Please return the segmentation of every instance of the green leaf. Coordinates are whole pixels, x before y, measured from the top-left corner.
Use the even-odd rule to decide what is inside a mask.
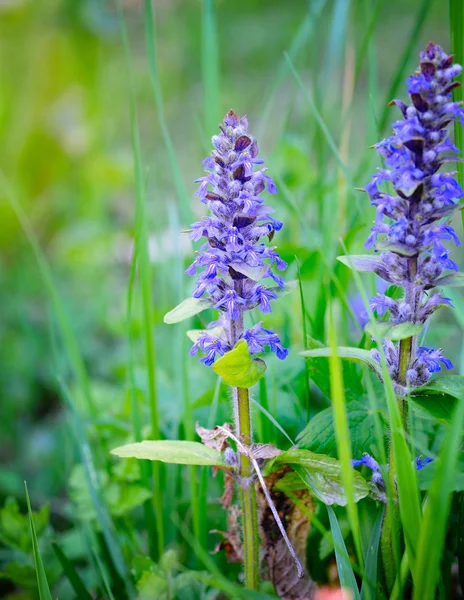
[[[31,506],[26,483],[25,484],[25,488],[29,517],[30,531],[32,542],[34,562],[36,570],[39,595],[40,600],[52,600],[52,598],[39,548]]]
[[[331,395],[329,365],[326,359],[332,355],[332,351],[314,338],[309,338],[307,342],[309,349],[301,353],[306,359],[306,366],[309,377],[314,381],[325,395],[330,399]],[[348,399],[355,399],[360,397],[364,391],[361,381],[361,377],[354,364],[343,363],[343,377],[345,382],[346,394]],[[313,351],[321,352],[320,357],[308,354]],[[339,350],[345,350],[340,347]]]
[[[376,270],[382,268],[382,261],[380,255],[355,255],[343,256],[337,256],[337,260],[349,267],[357,271],[364,272],[377,272]]]
[[[374,324],[370,322],[365,326],[366,333],[374,337],[378,337],[380,339],[387,339],[396,341],[417,335],[423,330],[423,324],[417,324],[407,323],[395,324],[388,322],[381,322],[379,321]]]
[[[359,592],[356,580],[346,546],[335,514],[332,508],[328,505],[327,509],[329,516],[336,557],[337,567],[341,586],[351,591],[355,600],[360,600]]]
[[[225,383],[233,387],[244,388],[249,388],[259,381],[264,375],[266,368],[266,363],[260,359],[253,359],[250,354],[246,340],[242,339],[237,342],[234,348],[223,356],[213,364],[213,369],[218,375],[222,377]]]
[[[413,249],[405,244],[397,243],[379,242],[376,244],[378,252],[383,252],[390,251],[403,256],[411,257],[417,255],[417,250]]]
[[[158,440],[156,441],[145,441],[138,443],[128,444],[114,449],[110,453],[123,458],[133,458],[150,460],[173,464],[179,464],[205,466],[227,466],[219,452],[198,442],[171,440]]]
[[[352,362],[364,364],[368,366],[380,376],[381,371],[380,364],[372,356],[370,351],[365,349],[345,347],[337,347],[337,355],[342,359]],[[300,355],[308,358],[323,357],[329,358],[328,357],[332,356],[332,352],[331,348],[325,348],[316,348],[311,350],[307,350],[299,353]]]
[[[422,415],[429,417],[433,417],[449,424],[457,404],[456,400],[464,397],[464,376],[454,375],[444,375],[435,378],[425,386],[416,389],[411,392],[410,401]]]
[[[380,508],[373,528],[366,555],[365,568],[361,591],[361,600],[370,600],[371,598],[375,598],[375,592],[377,588],[378,576],[377,572],[378,568],[378,553],[384,515],[384,509]]]
[[[241,262],[243,263],[231,263],[231,267],[236,271],[257,282],[265,275],[268,270],[268,265],[264,265],[255,267],[249,266],[248,264]]]
[[[24,589],[35,591],[37,590],[37,577],[35,568],[31,565],[12,561],[5,565],[3,569],[0,572],[0,579],[6,579],[19,586]]]
[[[73,563],[68,558],[60,547],[56,542],[52,542],[52,547],[56,557],[60,564],[70,584],[78,598],[82,600],[92,600],[92,597],[86,588],[80,576],[74,567]]]
[[[429,490],[437,474],[437,470],[439,466],[439,460],[437,459],[432,462],[418,472],[418,479],[419,487],[422,491]],[[455,476],[451,484],[451,491],[456,492],[464,492],[464,457],[461,452],[457,465]]]
[[[337,458],[337,446],[333,418],[333,408],[326,408],[315,415],[297,437],[298,448],[306,449],[318,454],[324,454]],[[361,457],[364,452],[371,452],[371,447],[376,444],[375,423],[375,416],[368,405],[360,401],[354,400],[347,403],[347,416],[351,442],[352,456]]]
[[[464,286],[464,273],[459,272],[457,273],[452,273],[444,276],[440,278],[435,282],[437,287],[443,286],[450,287],[460,287]]]
[[[415,389],[412,393],[413,396],[417,396],[427,394],[450,396],[457,399],[464,399],[464,376],[454,375],[447,375],[443,376],[439,376],[434,379],[425,386]]]
[[[328,505],[334,504],[345,506],[347,502],[343,484],[341,463],[334,458],[304,450],[291,450],[284,452],[274,459],[272,466],[284,464],[291,466],[300,477],[313,494],[318,499]],[[355,502],[367,496],[369,492],[368,484],[359,473],[353,470],[353,487]]]
[[[204,298],[195,298],[191,297],[186,299],[166,314],[163,319],[166,324],[172,324],[181,322],[199,313],[212,306],[211,300]]]

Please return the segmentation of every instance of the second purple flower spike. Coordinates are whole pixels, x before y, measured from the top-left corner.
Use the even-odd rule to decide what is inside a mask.
[[[384,158],[385,168],[379,169],[365,189],[376,209],[376,218],[366,245],[380,251],[380,258],[369,267],[361,269],[374,271],[391,284],[404,288],[404,297],[398,301],[384,295],[377,295],[370,304],[380,317],[387,312],[392,325],[404,324],[423,325],[434,311],[443,306],[451,306],[450,300],[437,293],[429,294],[433,288],[458,282],[460,275],[445,274],[446,270],[457,271],[458,267],[449,257],[450,252],[443,242],[460,245],[459,239],[447,220],[458,207],[457,202],[464,194],[453,172],[440,172],[441,167],[456,160],[455,155],[459,151],[449,138],[448,126],[457,119],[464,126],[464,109],[461,104],[452,101],[452,90],[460,84],[452,80],[462,71],[461,66],[453,64],[453,56],[449,56],[437,45],[430,43],[421,55],[419,68],[407,81],[411,105],[395,99],[392,103],[400,109],[403,119],[393,124],[393,135],[375,145],[377,152]],[[415,335],[397,344],[390,340],[383,340],[387,363],[398,394],[405,395],[408,390],[425,384],[433,372],[439,371],[443,365],[450,369],[453,364],[439,351],[420,346]],[[379,351],[373,350],[374,358],[379,359]]]

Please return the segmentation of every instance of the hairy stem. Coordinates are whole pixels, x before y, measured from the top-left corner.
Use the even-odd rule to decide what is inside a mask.
[[[256,492],[252,480],[253,468],[249,457],[240,452],[240,498],[242,513],[244,560],[245,576],[245,586],[251,589],[258,589],[259,583],[259,543]],[[250,445],[253,441],[251,417],[249,390],[244,388],[233,388],[234,418],[235,434],[243,444]],[[232,348],[240,338],[244,331],[243,313],[239,318],[231,322],[230,331],[230,341]],[[240,296],[242,292],[242,281],[235,281],[235,289]]]
[[[396,579],[396,564],[393,545],[394,536],[401,541],[400,515],[396,501],[397,494],[396,485],[396,465],[392,447],[390,443],[389,462],[389,481],[394,499],[393,503],[386,507],[381,539],[381,551],[386,583],[389,592],[391,591]],[[414,357],[415,340],[413,336],[400,340],[399,353],[398,384],[407,388],[407,372]],[[411,257],[408,262],[408,269],[409,283],[405,292],[405,300],[411,307],[411,318],[414,323],[420,303],[420,293],[414,285],[414,281],[417,270],[417,257]],[[400,411],[403,428],[406,435],[408,429],[407,408],[406,398],[399,395],[397,399]]]
[[[245,582],[246,586],[251,589],[258,589],[259,577],[259,544],[256,497],[255,487],[251,479],[253,472],[251,461],[246,455],[240,453],[240,475],[241,479],[240,490],[240,496],[242,512]],[[238,388],[233,390],[236,403],[236,419],[235,428],[237,436],[244,444],[248,445],[252,444],[252,432],[249,393],[248,389]]]

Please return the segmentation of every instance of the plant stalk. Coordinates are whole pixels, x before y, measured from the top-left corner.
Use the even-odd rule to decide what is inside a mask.
[[[389,593],[395,584],[397,572],[393,544],[395,528],[397,539],[401,540],[400,518],[397,503],[396,472],[397,470],[392,446],[390,443],[389,462],[389,481],[394,501],[386,507],[381,539],[381,551],[386,583]],[[399,353],[398,383],[403,387],[407,387],[407,372],[412,359],[415,341],[413,336],[400,340]],[[405,297],[406,301],[411,307],[411,317],[414,322],[420,302],[420,298],[414,287],[413,283],[417,270],[417,258],[413,257],[408,260],[408,269],[409,283],[406,289]],[[402,395],[397,397],[404,432],[407,433],[408,427],[407,418],[408,414],[406,398]]]
[[[259,543],[256,492],[252,476],[254,472],[250,459],[240,452],[240,498],[242,514],[244,561],[245,577],[245,584],[247,588],[257,590],[259,585]],[[233,394],[234,424],[236,437],[245,445],[250,445],[253,440],[249,390],[245,388],[232,388]],[[230,333],[230,342],[233,347],[240,338],[244,331],[243,312],[239,318],[231,322]],[[242,282],[237,280],[234,287],[240,296],[242,292]]]
[[[252,480],[253,468],[250,459],[245,454],[240,454],[240,496],[242,512],[243,540],[245,577],[245,584],[247,588],[257,590],[259,582],[259,543],[257,514],[256,491]],[[248,445],[252,444],[252,432],[249,393],[248,389],[242,388],[234,388],[234,395],[236,402],[236,419],[235,428],[237,436],[244,444]]]

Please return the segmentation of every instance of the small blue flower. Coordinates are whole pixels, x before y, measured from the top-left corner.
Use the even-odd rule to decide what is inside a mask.
[[[426,366],[431,373],[438,372],[442,369],[441,368],[440,362],[449,370],[453,369],[453,365],[451,361],[447,358],[442,355],[442,349],[431,349],[424,347],[418,347],[418,357],[417,362]]]
[[[430,457],[417,457],[415,460],[415,464],[416,468],[418,471],[423,469],[426,465],[431,463],[434,459]]]

